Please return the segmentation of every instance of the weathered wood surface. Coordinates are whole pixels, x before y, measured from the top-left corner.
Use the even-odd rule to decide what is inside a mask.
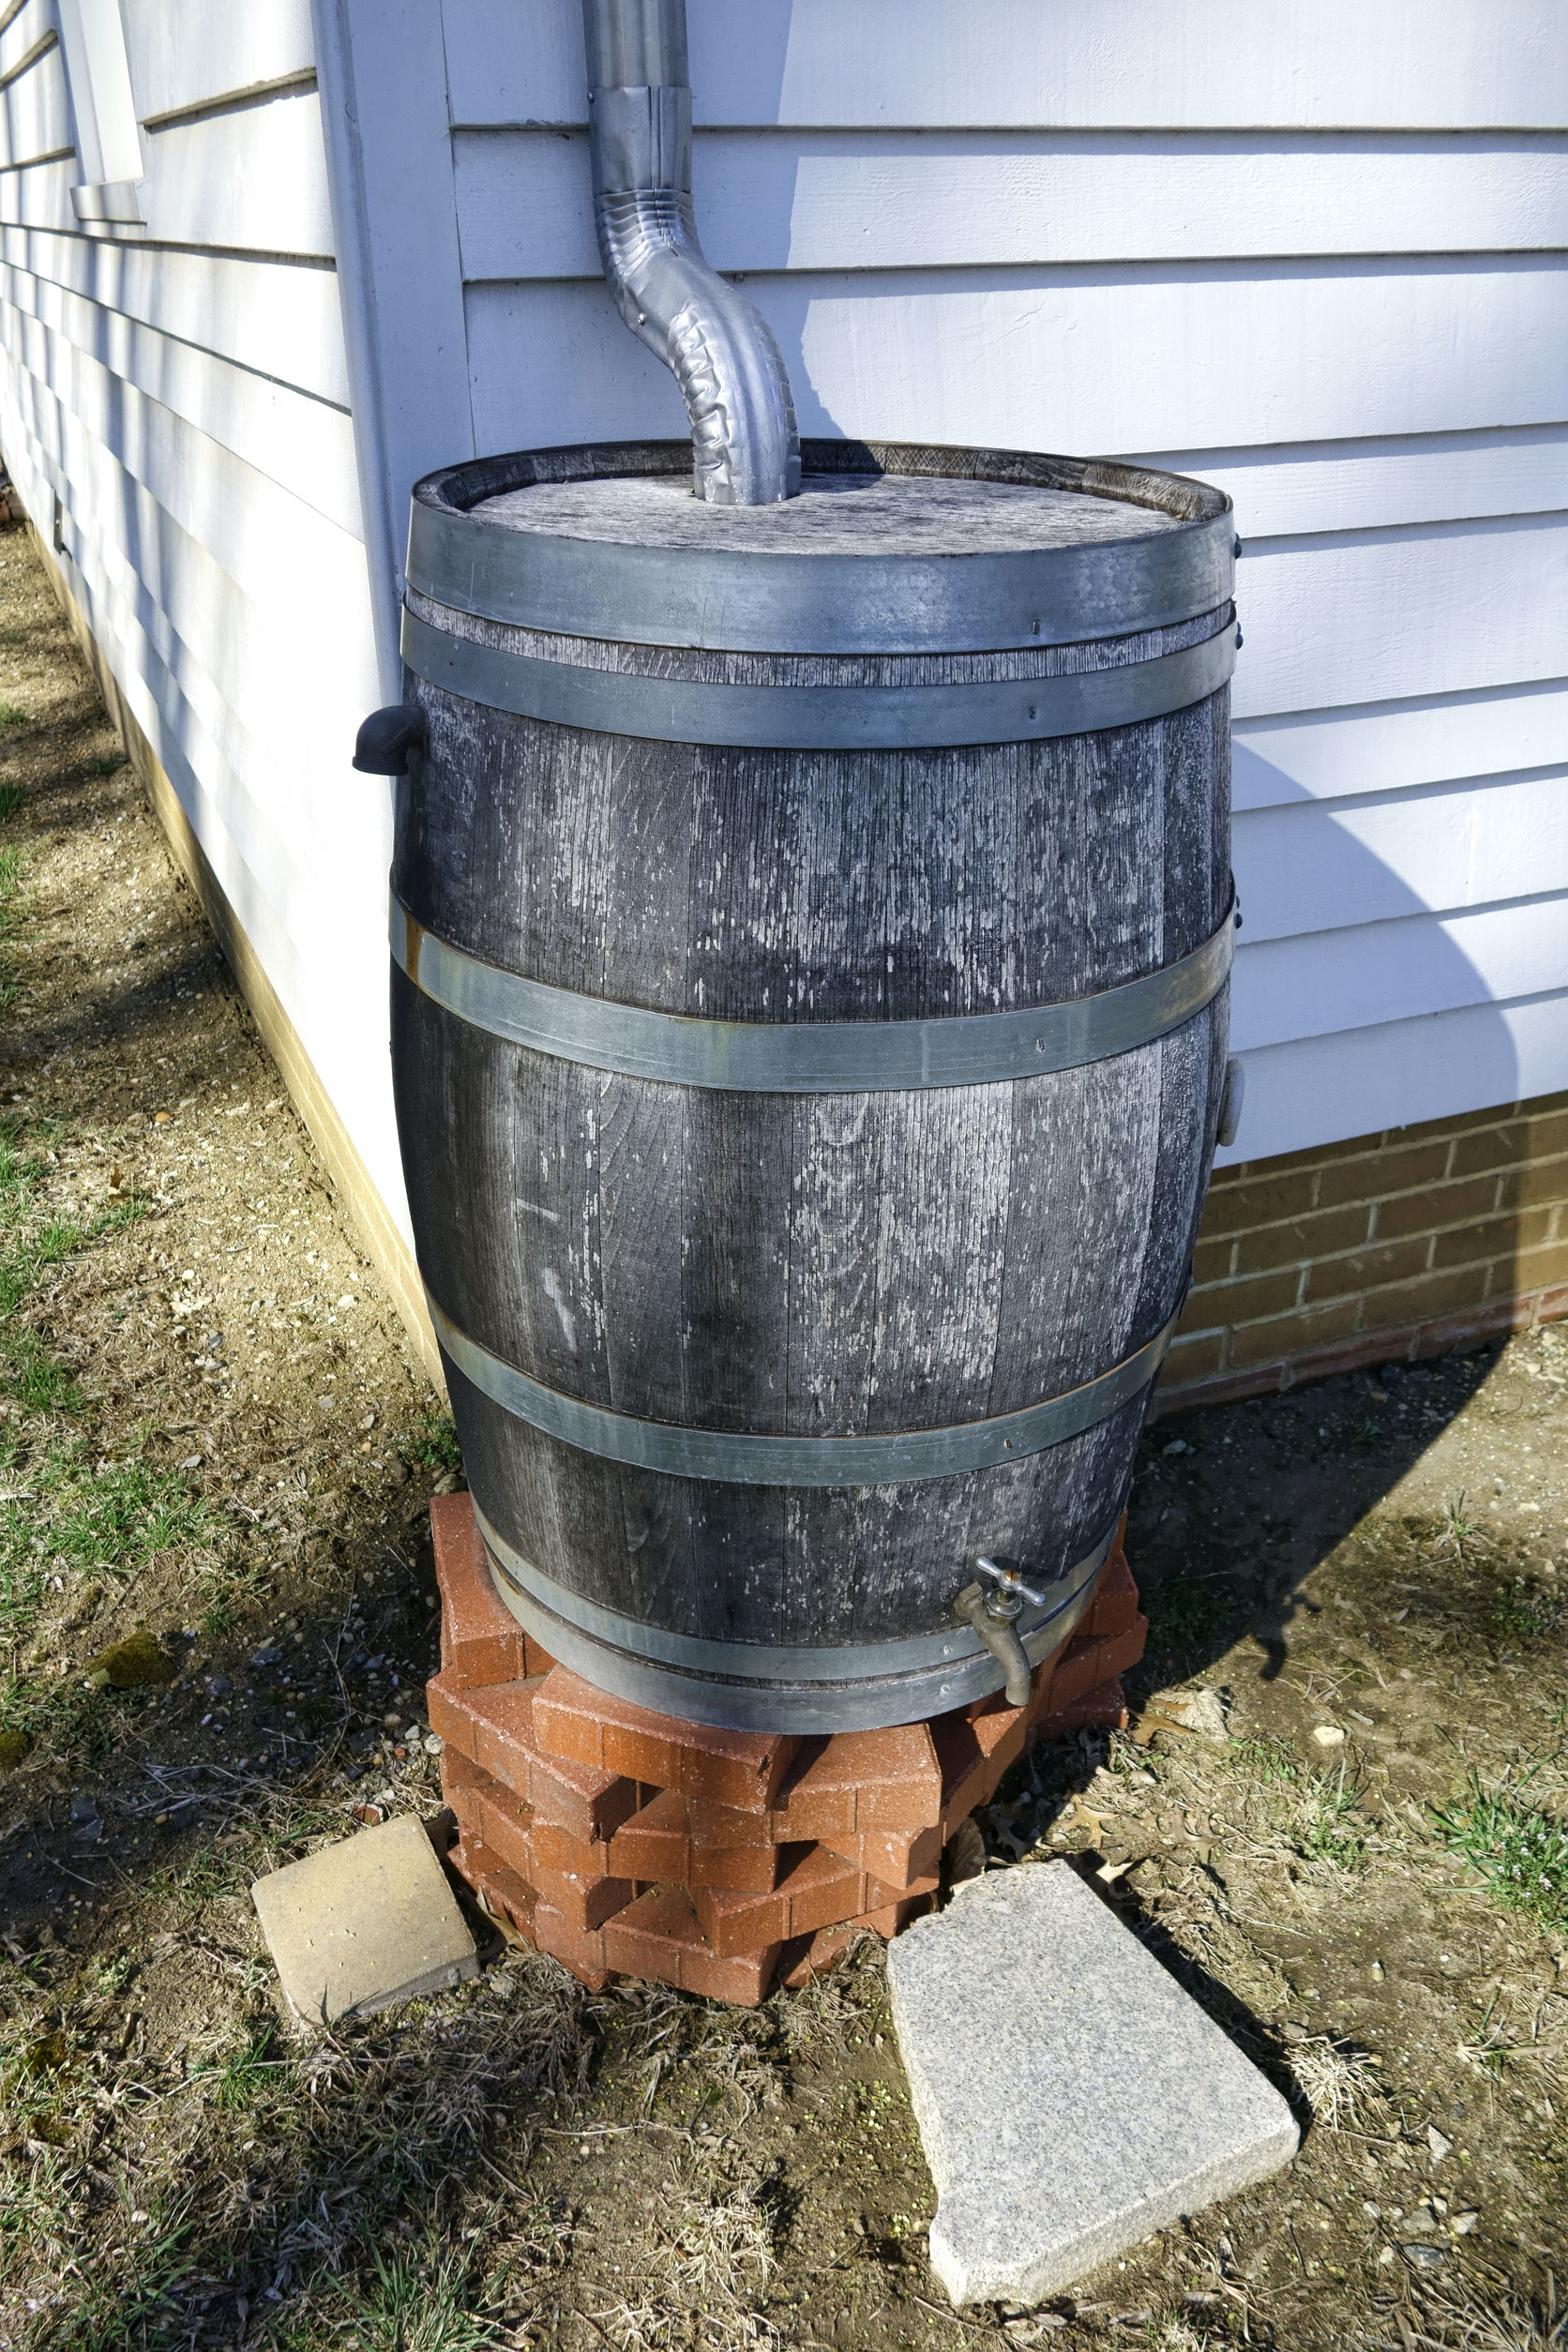
[[[431,1293],[469,1336],[548,1385],[626,1414],[715,1429],[820,1436],[931,1427],[1015,1410],[1095,1376],[1153,1335],[1180,1301],[1206,1176],[1225,1053],[1227,999],[1157,1045],[1049,1078],[899,1094],[792,1098],[686,1090],[590,1070],[482,1034],[394,975],[394,1060],[412,1212]],[[479,707],[419,684],[431,750],[400,792],[395,887],[420,922],[488,960],[566,988],[676,1012],[742,1019],[902,1019],[1045,1003],[1109,986],[1185,954],[1218,926],[1229,894],[1227,696],[1145,725],[1042,744],[877,755],[698,748],[586,733]],[[527,1560],[574,1591],[675,1632],[774,1643],[870,1640],[938,1630],[981,1549],[1028,1560],[1047,1576],[1086,1553],[1122,1506],[1142,1407],[1137,1401],[1086,1435],[1005,1469],[875,1490],[765,1489],[674,1479],[604,1463],[512,1422],[454,1372],[451,1385],[471,1482],[485,1511]],[[615,648],[606,658],[654,659],[678,674],[777,675],[775,660]],[[537,653],[541,640],[451,613],[447,626]],[[813,675],[869,680],[882,665],[812,658]],[[1138,643],[1154,652],[1213,631],[1210,619]]]

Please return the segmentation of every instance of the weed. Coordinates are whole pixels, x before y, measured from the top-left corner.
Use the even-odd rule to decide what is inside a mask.
[[[27,724],[27,714],[22,707],[8,700],[0,701],[0,730],[8,730]]]
[[[1294,1786],[1304,1778],[1304,1767],[1289,1742],[1277,1737],[1231,1739],[1228,1744],[1228,1759],[1247,1775],[1270,1786]]]
[[[342,2329],[356,2352],[477,2352],[500,2340],[496,2325],[476,2312],[475,2250],[472,2243],[444,2249],[433,2229],[421,2247],[371,2247],[371,2276],[342,2290]]]
[[[1298,2086],[1311,2110],[1314,2121],[1334,2131],[1364,2119],[1369,2110],[1381,2104],[1383,2094],[1375,2072],[1376,2060],[1354,2045],[1324,2036],[1312,2036],[1291,2046],[1288,2058]]]
[[[417,1468],[437,1475],[461,1470],[461,1451],[454,1423],[450,1414],[432,1406],[422,1410],[400,1452],[411,1469]]]
[[[1542,1929],[1568,1932],[1568,1821],[1554,1818],[1525,1800],[1534,1771],[1516,1783],[1486,1788],[1473,1769],[1466,1789],[1444,1807],[1431,1809],[1445,1843],[1490,1882],[1499,1900],[1508,1907],[1521,1909]]]
[[[1336,1774],[1313,1775],[1305,1784],[1297,1803],[1295,1824],[1301,1855],[1307,1860],[1326,1862],[1347,1872],[1362,1867],[1365,1860],[1365,1840],[1351,1819],[1360,1797],[1359,1786],[1347,1784],[1346,1768],[1342,1763]]]
[[[1438,1533],[1432,1546],[1434,1553],[1451,1549],[1460,1566],[1469,1565],[1480,1530],[1478,1522],[1465,1515],[1466,1493],[1462,1490],[1457,1497],[1443,1506]]]
[[[114,774],[128,762],[128,755],[122,750],[117,749],[112,753],[95,756],[89,759],[87,765],[89,772],[97,776],[105,776]]]
[[[1563,1609],[1548,1596],[1530,1591],[1525,1579],[1521,1577],[1497,1591],[1490,1614],[1491,1629],[1505,1638],[1518,1640],[1537,1640],[1560,1629],[1563,1621]]]
[[[25,788],[13,779],[0,779],[0,822],[13,816],[25,805],[27,798]]]

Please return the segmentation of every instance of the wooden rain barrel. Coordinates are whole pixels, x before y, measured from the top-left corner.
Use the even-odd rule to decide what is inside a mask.
[[[1228,690],[1236,641],[1230,502],[1196,482],[1117,464],[984,450],[807,442],[801,496],[761,509],[699,504],[687,442],[546,450],[462,464],[415,492],[404,629],[406,693],[429,730],[399,789],[393,889],[393,1057],[413,1227],[476,1510],[502,1595],[549,1651],[603,1688],[676,1716],[746,1727],[815,1732],[917,1720],[1002,1687],[1003,1666],[954,1609],[981,1556],[1020,1572],[1032,1593],[1017,1629],[1036,1662],[1083,1614],[1125,1499],[1149,1389],[1183,1300],[1220,1114],[1231,942]]]

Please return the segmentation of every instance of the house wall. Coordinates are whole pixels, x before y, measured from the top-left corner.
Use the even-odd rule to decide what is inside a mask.
[[[698,205],[713,259],[744,278],[781,339],[806,431],[957,440],[1139,456],[1217,479],[1237,500],[1244,645],[1236,683],[1236,866],[1245,923],[1236,969],[1233,1032],[1250,1079],[1238,1166],[1546,1095],[1568,1086],[1568,51],[1550,0],[1263,0],[1249,8],[1113,0],[690,0]],[[579,0],[123,1],[146,162],[145,225],[87,234],[72,214],[73,129],[51,0],[0,1],[0,448],[53,553],[178,826],[313,1079],[322,1139],[406,1234],[384,1049],[388,790],[347,766],[358,717],[399,689],[395,634],[409,483],[476,450],[684,428],[673,383],[615,318],[592,248]]]
[[[1155,1392],[1156,1415],[1269,1393],[1362,1366],[1427,1357],[1481,1344],[1497,1334],[1568,1318],[1568,1093],[1371,1135],[1218,1172],[1209,1195],[1195,1259],[1193,1288]]]
[[[385,874],[391,847],[387,786],[349,769],[357,721],[382,700],[309,7],[301,0],[218,8],[202,0],[124,0],[128,58],[144,153],[143,223],[85,230],[70,201],[83,174],[53,0],[0,8],[0,448],[187,865],[202,878],[295,1088],[339,1174],[384,1229],[381,1255],[395,1249],[401,1198],[386,1058]]]
[[[1275,0],[1247,8],[1113,0],[689,0],[698,210],[710,259],[745,279],[786,352],[803,430],[1136,455],[1220,482],[1237,502],[1244,650],[1236,677],[1235,862],[1244,922],[1232,1001],[1249,1091],[1237,1163],[1546,1093],[1568,1084],[1568,54],[1552,0]],[[578,0],[442,0],[454,221],[461,258],[472,434],[479,450],[683,428],[673,383],[613,314],[594,251]]]

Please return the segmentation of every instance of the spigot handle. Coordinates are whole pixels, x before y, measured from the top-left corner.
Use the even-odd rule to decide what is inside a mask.
[[[988,1557],[978,1556],[975,1562],[976,1570],[1002,1591],[1017,1596],[1035,1606],[1046,1606],[1046,1596],[1023,1582],[1016,1571],[1003,1568]]]

